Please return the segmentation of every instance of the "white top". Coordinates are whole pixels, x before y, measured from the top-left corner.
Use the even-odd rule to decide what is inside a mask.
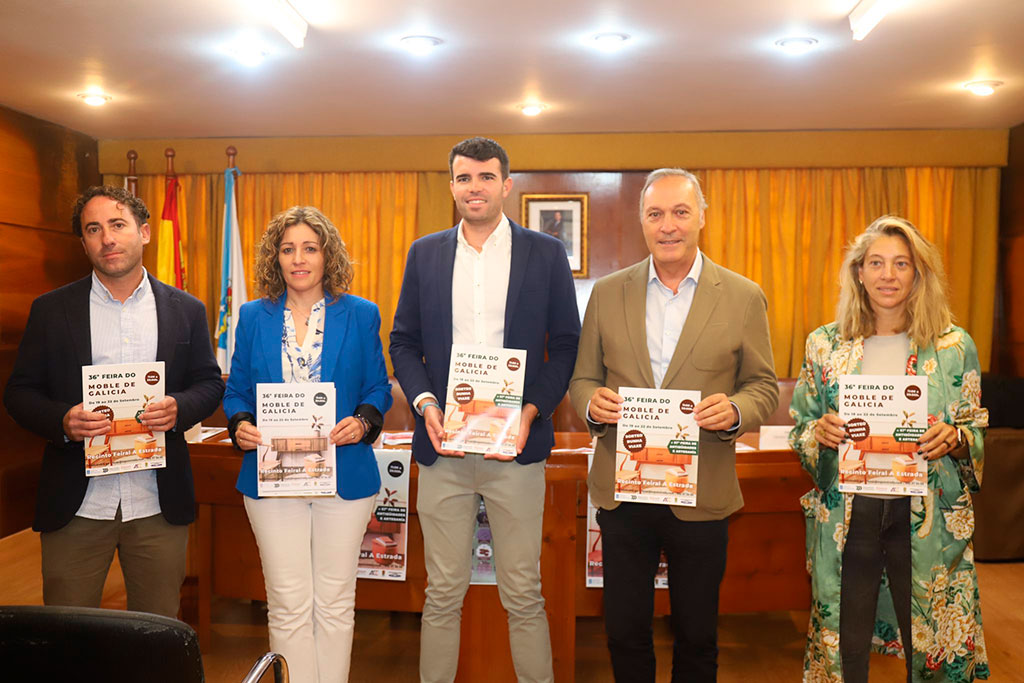
[[[496,228],[489,236],[478,253],[464,237],[462,221],[457,228],[457,241],[452,280],[452,334],[453,344],[469,344],[504,347],[504,323],[511,264],[511,231],[509,220],[503,214]],[[418,412],[418,404],[426,397],[438,400],[431,392],[424,392],[414,398],[413,404]]]
[[[307,330],[302,345],[298,344],[293,313],[286,307],[284,311],[284,328],[282,338],[282,378],[284,382],[321,382],[321,372],[322,349],[324,336],[325,299],[321,298],[312,308],[307,323]]]
[[[158,320],[154,295],[145,268],[142,281],[123,304],[113,297],[93,271],[89,303],[90,329],[92,360],[93,365],[156,361]],[[146,470],[93,477],[89,477],[85,496],[76,516],[98,520],[113,520],[120,506],[122,522],[149,517],[161,513],[155,469]]]
[[[906,371],[906,362],[909,355],[910,341],[906,332],[894,335],[879,336],[875,335],[864,339],[864,353],[861,370],[861,375],[903,375]],[[857,493],[869,497],[883,499],[894,499],[900,496],[884,494]]]

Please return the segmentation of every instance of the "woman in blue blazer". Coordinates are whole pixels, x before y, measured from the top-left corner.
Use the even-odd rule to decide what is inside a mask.
[[[317,208],[296,206],[273,217],[256,252],[256,284],[262,298],[242,305],[224,404],[233,443],[245,453],[237,484],[259,547],[268,598],[270,647],[287,658],[292,680],[303,682],[347,681],[354,624],[356,574],[360,548],[381,482],[372,446],[392,401],[379,335],[380,317],[376,304],[346,293],[352,280],[352,265],[336,227]],[[258,498],[256,448],[262,441],[255,420],[257,382],[333,382],[336,389],[336,417],[329,441],[336,446],[338,495],[331,497]]]

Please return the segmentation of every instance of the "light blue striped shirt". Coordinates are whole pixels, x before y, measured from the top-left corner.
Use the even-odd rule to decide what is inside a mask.
[[[123,304],[113,297],[93,271],[89,306],[91,337],[92,361],[93,365],[156,361],[157,347],[157,315],[155,298],[146,272],[144,268],[142,282]],[[155,469],[133,472],[90,477],[83,502],[76,514],[81,517],[99,520],[113,520],[120,505],[123,521],[149,517],[161,513]]]
[[[653,260],[650,261],[646,300],[645,319],[647,342],[655,388],[660,389],[692,305],[695,293],[703,268],[703,257],[699,249],[689,272],[680,284],[676,293],[661,282],[657,275]],[[741,423],[741,415],[733,427],[724,431],[728,433],[736,431]],[[739,417],[739,410],[735,403],[732,403]]]
[[[650,259],[647,289],[645,318],[647,342],[654,383],[654,387],[660,389],[666,372],[676,348],[677,343],[692,305],[696,288],[702,271],[703,258],[699,249],[689,272],[679,285],[677,294],[661,282],[657,275],[653,258]]]

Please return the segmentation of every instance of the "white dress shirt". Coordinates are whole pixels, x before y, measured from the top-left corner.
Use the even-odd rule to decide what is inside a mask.
[[[93,271],[89,303],[92,361],[94,365],[155,361],[157,349],[157,315],[155,299],[147,274],[143,268],[143,278],[139,285],[123,304],[113,297]],[[76,516],[99,520],[113,520],[120,505],[123,521],[149,517],[161,513],[155,469],[99,476],[89,478],[85,496]]]
[[[503,214],[497,226],[489,236],[479,252],[466,241],[462,221],[457,228],[457,242],[452,281],[452,320],[453,344],[469,344],[502,347],[504,343],[504,323],[511,262],[511,230],[508,218]],[[438,400],[431,392],[423,392],[412,401],[417,410],[420,402],[427,397]]]

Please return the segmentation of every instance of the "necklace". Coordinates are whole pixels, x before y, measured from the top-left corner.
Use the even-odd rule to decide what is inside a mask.
[[[297,309],[293,302],[289,308],[292,313],[294,318],[296,314],[297,314],[305,319],[301,321],[304,327],[308,327],[309,318],[310,318],[312,311],[308,313],[303,313]]]

